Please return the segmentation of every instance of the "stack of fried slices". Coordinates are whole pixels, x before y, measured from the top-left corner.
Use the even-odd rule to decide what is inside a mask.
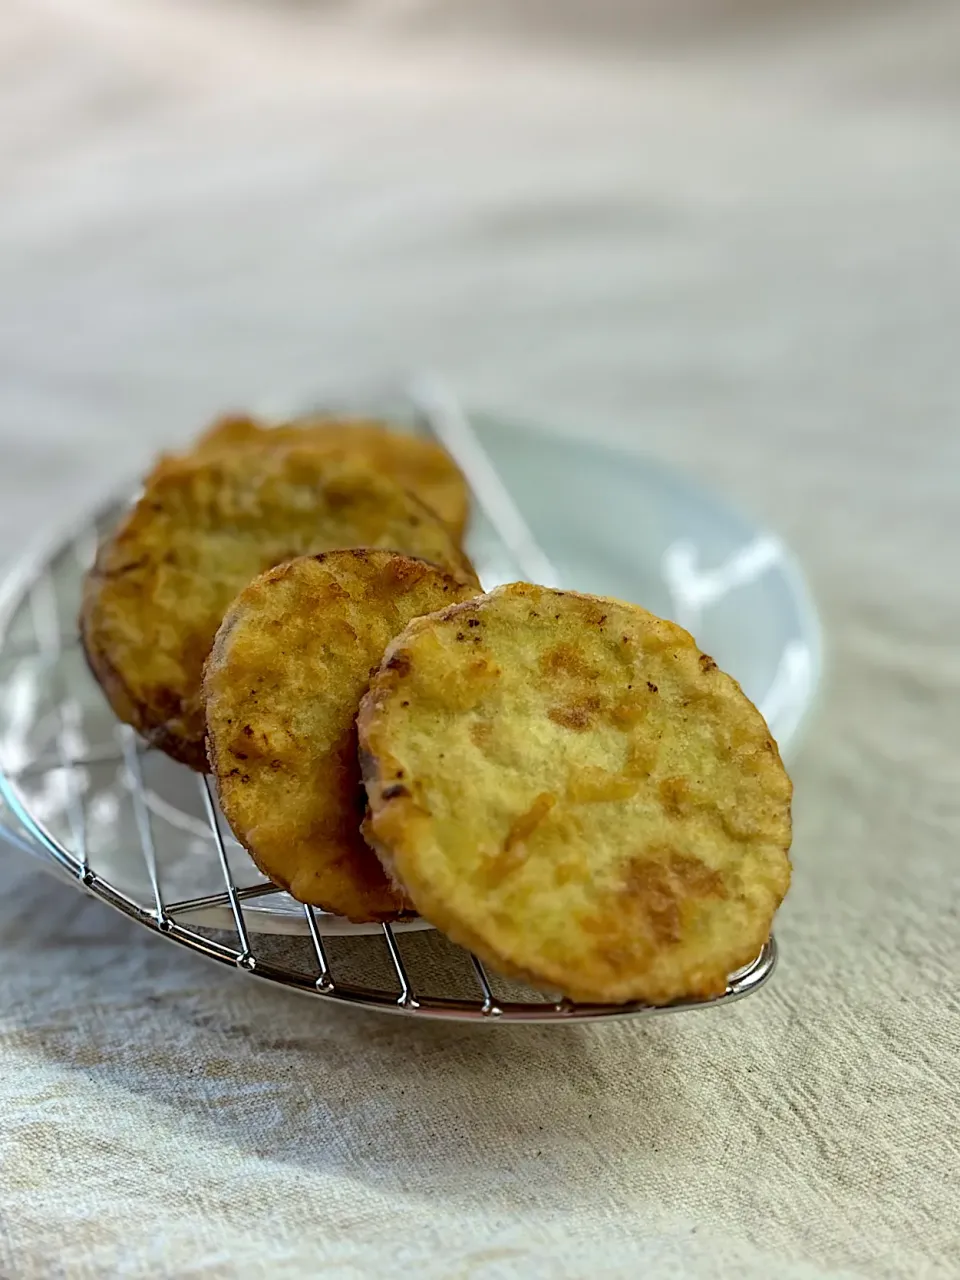
[[[661,1003],[722,993],[730,973],[758,955],[789,882],[791,785],[765,722],[740,689],[681,629],[632,604],[518,582],[484,594],[462,545],[469,495],[462,474],[439,446],[375,422],[320,417],[271,426],[236,416],[218,421],[183,455],[162,457],[146,479],[140,499],[102,546],[87,580],[80,622],[86,657],[117,715],[160,749],[195,770],[213,772],[225,818],[258,867],[297,899],[356,921],[386,921],[417,913],[503,972],[584,1001]]]

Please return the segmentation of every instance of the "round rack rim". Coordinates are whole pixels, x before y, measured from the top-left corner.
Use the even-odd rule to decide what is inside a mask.
[[[476,1000],[424,994],[402,984],[400,993],[317,979],[257,958],[248,947],[233,947],[218,938],[181,924],[169,912],[145,907],[96,873],[38,820],[23,799],[15,779],[0,762],[0,795],[43,853],[81,890],[156,934],[184,946],[208,960],[293,991],[339,1004],[440,1020],[509,1023],[544,1023],[598,1021],[707,1008],[728,1004],[757,990],[768,981],[777,963],[777,945],[772,935],[756,959],[732,977],[726,993],[708,1000],[685,1000],[661,1007],[635,1002],[623,1005],[580,1004],[566,1000],[520,1001],[497,998],[483,976]],[[92,528],[92,521],[72,521],[65,532],[36,541],[0,580],[0,652],[2,656],[9,625],[53,560]],[[94,519],[116,506],[109,502],[96,510]],[[392,929],[385,927],[389,946],[397,946]]]

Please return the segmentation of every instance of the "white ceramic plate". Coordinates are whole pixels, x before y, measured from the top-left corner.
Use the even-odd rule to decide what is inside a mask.
[[[645,458],[591,444],[573,442],[487,418],[473,420],[479,437],[556,570],[558,585],[632,600],[687,627],[763,712],[784,753],[789,755],[812,700],[821,669],[820,629],[809,593],[792,558],[779,540],[672,470]],[[0,592],[10,622],[0,643],[0,759],[13,778],[0,819],[0,832],[50,864],[48,841],[77,850],[80,804],[91,869],[136,901],[150,904],[153,890],[140,847],[143,813],[137,814],[127,766],[116,764],[118,729],[75,644],[56,657],[30,652],[33,617],[22,587],[37,567],[26,562],[15,568]],[[222,892],[223,883],[196,776],[157,753],[147,753],[140,764],[164,900],[192,899]],[[62,544],[46,557],[53,591],[40,595],[41,609],[55,604],[64,634],[73,631],[82,566],[73,544]],[[244,909],[248,928],[261,933],[305,933],[304,910],[284,894],[249,900]],[[469,544],[486,588],[523,576],[483,518],[476,519]],[[71,758],[108,756],[75,770],[74,792],[64,770],[31,771],[31,763],[56,753],[58,738]],[[244,852],[226,833],[228,859],[237,884],[248,885],[259,879]],[[191,913],[191,921],[219,929],[231,927],[230,913],[219,907]],[[366,933],[377,929],[321,915],[320,928],[325,933]]]
[[[789,757],[812,702],[822,669],[821,629],[811,595],[794,557],[778,537],[676,471],[649,458],[600,445],[559,439],[538,431],[481,418],[472,424],[558,572],[559,585],[633,601],[686,627],[722,668],[734,676],[764,715],[784,755]],[[476,548],[487,586],[510,579],[510,565],[500,565],[482,544]]]

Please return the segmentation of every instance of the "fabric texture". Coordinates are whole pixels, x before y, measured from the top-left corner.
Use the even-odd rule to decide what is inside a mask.
[[[11,557],[31,530],[87,506],[218,411],[431,363],[471,401],[527,415],[567,433],[603,435],[685,467],[777,528],[798,550],[824,613],[830,669],[796,767],[795,882],[778,923],[782,965],[764,992],[724,1011],[597,1026],[456,1028],[323,1007],[224,972],[141,930],[4,848],[0,866],[0,1274],[14,1278],[402,1276],[492,1280],[516,1277],[951,1277],[960,1275],[958,945],[960,636],[960,476],[958,67],[960,31],[955,5],[815,7],[812,17],[755,17],[699,34],[536,40],[467,21],[466,4],[430,39],[430,5],[336,7],[14,3],[0,15],[0,538]]]

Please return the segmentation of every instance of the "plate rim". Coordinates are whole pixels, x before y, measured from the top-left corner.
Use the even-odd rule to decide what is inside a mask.
[[[750,510],[711,487],[685,468],[627,443],[604,435],[594,436],[556,431],[540,420],[493,409],[470,410],[471,423],[482,432],[485,423],[496,429],[516,430],[544,441],[589,453],[601,453],[613,458],[624,458],[684,490],[688,496],[713,510],[717,515],[748,526],[756,536],[768,536],[777,543],[779,555],[776,571],[781,574],[797,612],[798,630],[810,653],[811,667],[807,696],[787,735],[776,741],[782,756],[793,761],[805,741],[818,706],[824,679],[827,659],[823,622],[809,578],[794,547],[771,526],[753,515]]]

